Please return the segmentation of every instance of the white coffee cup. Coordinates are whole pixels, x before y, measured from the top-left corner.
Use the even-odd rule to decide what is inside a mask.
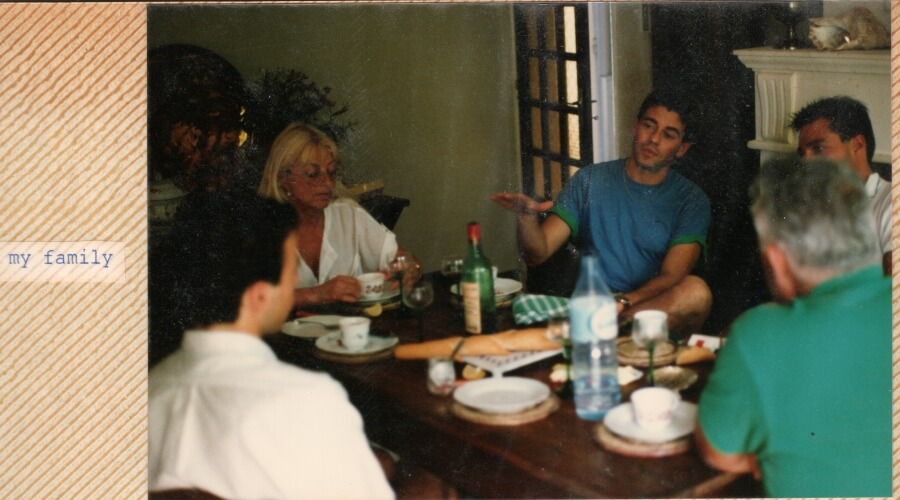
[[[370,319],[363,317],[346,317],[339,320],[339,325],[341,333],[341,343],[347,350],[352,352],[362,350],[368,342],[370,323]]]
[[[496,282],[498,275],[498,267],[496,266],[492,266],[492,277],[494,282]]]
[[[670,389],[659,387],[647,387],[636,390],[630,397],[634,412],[635,421],[642,428],[648,431],[661,431],[671,424],[674,412],[681,399],[678,393]]]
[[[358,276],[355,278],[360,282],[361,288],[361,298],[370,300],[379,298],[381,295],[383,290],[385,277],[381,272],[372,272],[370,273],[365,273]]]

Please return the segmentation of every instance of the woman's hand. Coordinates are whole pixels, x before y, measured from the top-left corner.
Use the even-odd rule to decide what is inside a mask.
[[[422,269],[420,261],[410,252],[402,247],[398,247],[398,250],[394,260],[389,264],[388,269],[381,271],[389,278],[402,274],[403,278],[403,285],[409,286],[419,280],[422,276]],[[395,280],[391,279],[389,286],[390,291],[396,289],[400,284]]]
[[[422,273],[421,266],[416,260],[413,265],[406,272],[403,277],[403,285],[408,288],[410,287],[422,278]]]
[[[324,303],[337,302],[346,302],[351,303],[359,301],[361,296],[361,286],[359,282],[356,278],[348,276],[338,276],[316,287],[316,295],[320,302]]]

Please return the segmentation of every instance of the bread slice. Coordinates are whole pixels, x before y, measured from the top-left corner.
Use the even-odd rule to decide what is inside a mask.
[[[716,354],[707,348],[695,346],[691,346],[679,352],[676,358],[676,365],[683,365],[697,363],[705,361],[716,360]]]

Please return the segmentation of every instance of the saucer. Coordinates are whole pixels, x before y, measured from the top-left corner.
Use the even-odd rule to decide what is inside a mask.
[[[297,318],[294,320],[299,323],[313,323],[322,325],[326,328],[331,329],[339,328],[339,321],[345,316],[335,315],[311,315]]]
[[[318,323],[308,322],[302,322],[298,320],[292,320],[284,323],[281,328],[281,332],[295,337],[306,338],[318,338],[326,334],[328,331],[324,325]]]
[[[641,427],[635,422],[633,408],[630,402],[619,405],[608,412],[603,421],[604,425],[615,434],[637,441],[649,443],[663,443],[675,440],[694,432],[697,409],[695,404],[682,401],[678,405],[673,413],[672,423],[666,428],[656,431],[648,431]]]
[[[360,306],[366,306],[373,305],[377,303],[382,303],[387,302],[394,298],[399,296],[400,292],[399,288],[391,290],[384,290],[379,297],[371,299],[361,299],[355,303]]]
[[[370,335],[367,343],[362,349],[354,351],[348,350],[341,342],[341,331],[335,331],[320,337],[316,340],[316,347],[326,352],[348,356],[362,356],[380,352],[391,348],[397,344],[399,340],[396,336],[381,337],[381,336]]]

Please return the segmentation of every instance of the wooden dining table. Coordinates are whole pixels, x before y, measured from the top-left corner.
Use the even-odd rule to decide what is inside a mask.
[[[362,415],[369,439],[439,476],[468,498],[684,498],[723,494],[746,482],[746,478],[716,471],[704,463],[693,446],[681,454],[659,458],[637,458],[610,451],[597,441],[597,423],[578,418],[570,395],[559,393],[560,407],[545,418],[527,424],[499,426],[477,423],[457,417],[451,410],[453,397],[432,395],[426,388],[426,361],[398,360],[390,356],[361,363],[335,362],[320,355],[313,340],[280,333],[265,338],[280,359],[307,369],[326,371],[343,384],[351,400]],[[435,301],[424,312],[426,340],[464,335],[461,310],[451,297],[450,283],[434,275]],[[400,343],[418,342],[417,318],[404,309],[387,310],[372,320],[372,334],[397,336]],[[506,375],[532,378],[548,384],[552,365],[563,361],[560,355],[506,373]],[[681,393],[684,400],[696,402],[712,366],[710,362],[690,366],[698,373],[698,381]],[[515,327],[509,305],[499,307],[500,329]],[[622,387],[623,402],[644,382],[638,381]],[[345,305],[327,311],[345,314],[359,313]],[[456,363],[458,377],[464,365]]]

